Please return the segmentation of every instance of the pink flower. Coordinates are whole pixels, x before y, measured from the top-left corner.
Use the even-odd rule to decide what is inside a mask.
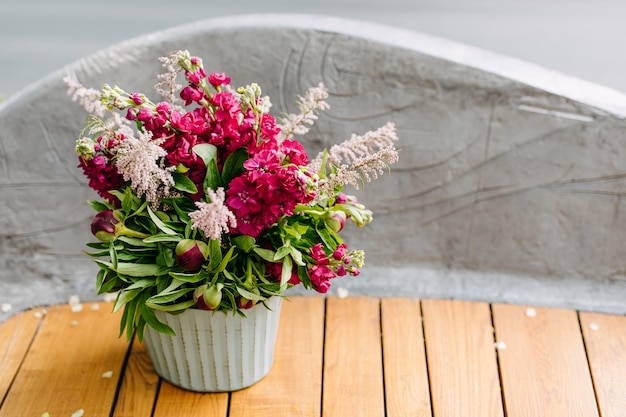
[[[140,105],[143,104],[144,100],[142,95],[139,93],[131,93],[129,97],[136,105]]]
[[[337,249],[334,251],[332,255],[335,260],[340,260],[344,258],[346,254],[347,246],[345,243],[341,243],[343,244],[338,245]]]
[[[125,181],[118,171],[114,164],[109,164],[104,156],[99,155],[94,158],[89,160],[79,157],[79,163],[78,167],[82,168],[84,174],[89,180],[89,186],[97,192],[102,197],[113,203],[118,203],[117,198],[110,194],[109,191],[119,189],[123,186]]]
[[[310,250],[310,254],[316,262],[317,265],[328,265],[329,261],[321,243],[316,243]]]
[[[311,278],[311,281],[316,291],[320,293],[326,293],[331,286],[330,279],[335,278],[336,274],[328,267],[324,265],[315,265],[309,269],[309,273]]]
[[[338,204],[344,204],[348,201],[348,197],[346,194],[342,193],[340,193],[337,197],[335,203]]]
[[[152,110],[148,108],[142,108],[137,112],[136,117],[138,121],[144,122],[149,121],[152,117]]]
[[[283,263],[281,262],[277,263],[273,262],[266,262],[266,273],[277,282],[281,281]],[[298,276],[297,271],[293,270],[288,283],[292,285],[297,285],[302,282]]]
[[[180,95],[181,99],[185,101],[186,106],[190,105],[192,102],[199,102],[204,96],[204,92],[198,87],[187,86],[181,90]]]
[[[267,114],[263,114],[260,126],[261,134],[263,138],[275,139],[280,132],[280,128],[276,124],[276,120],[271,115]]]
[[[284,140],[281,145],[281,150],[284,154],[287,161],[293,164],[300,166],[305,166],[309,164],[308,156],[303,146],[300,142],[293,140]]]
[[[225,85],[230,83],[231,79],[228,77],[223,73],[211,73],[208,77],[208,79],[209,83],[215,87]]]
[[[200,67],[193,72],[191,72],[187,71],[185,75],[188,81],[193,84],[199,84],[201,80],[205,78],[206,74],[204,69]]]

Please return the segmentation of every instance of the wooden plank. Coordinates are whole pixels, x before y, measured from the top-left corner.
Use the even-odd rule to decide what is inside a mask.
[[[112,316],[110,312],[111,303],[102,304],[107,307],[93,310],[95,304],[85,304],[82,311],[73,313],[68,305],[50,307],[0,411],[0,416],[14,417],[19,409],[18,415],[29,416],[40,416],[46,412],[53,416],[68,416],[81,409],[89,416],[105,416],[110,414],[117,386],[128,345],[127,340],[117,338],[119,330],[118,315]],[[102,373],[113,371],[113,378],[104,378]]]
[[[493,308],[494,320],[497,340],[506,344],[506,349],[499,349],[499,355],[504,395],[508,417],[527,416],[548,416],[589,417],[598,416],[598,412],[578,319],[575,311],[555,308],[535,308],[530,310],[522,306],[495,304]]]
[[[324,338],[324,299],[320,297],[296,297],[283,301],[276,347],[274,364],[269,374],[254,386],[232,393],[229,417],[245,417],[249,416],[262,417],[307,417],[320,415],[320,399],[322,391],[322,369]]]
[[[135,339],[133,343],[130,356],[124,372],[123,380],[115,407],[113,417],[147,417],[151,416],[155,403],[159,386],[160,379],[155,372],[146,350],[144,344]]]
[[[36,310],[19,313],[0,325],[0,404],[7,393],[35,335],[43,316],[42,309],[36,309]]]
[[[484,303],[444,300],[422,300],[427,359],[431,388],[433,414],[436,416],[487,417],[503,416],[503,410],[490,310],[488,304]]]
[[[197,417],[226,417],[228,408],[229,393],[199,393],[185,390],[176,387],[163,380],[161,387],[155,410],[154,417],[169,417],[174,416]]]
[[[384,398],[381,337],[380,332],[380,308],[378,298],[327,298],[326,329],[324,353],[324,376],[322,406],[322,416],[327,417],[357,416],[362,417],[375,416],[379,417],[384,415]]]
[[[432,415],[425,352],[420,301],[415,299],[384,298],[381,302],[381,320],[383,340],[385,391],[387,417],[424,417]]]
[[[580,319],[586,346],[587,354],[601,416],[606,417],[616,417],[626,415],[626,317],[594,313],[586,313],[580,312]]]

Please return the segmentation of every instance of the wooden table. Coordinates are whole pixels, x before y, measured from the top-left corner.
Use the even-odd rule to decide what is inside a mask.
[[[211,416],[230,417],[321,416],[454,416],[501,417],[530,416],[605,417],[626,415],[626,317],[558,309],[458,301],[403,299],[294,297],[283,305],[274,366],[269,375],[253,387],[232,393],[202,394],[183,391],[163,381],[155,374],[142,344],[118,339],[119,317],[110,313],[111,303],[85,303],[81,311],[73,312],[69,304],[19,313],[0,326],[0,417],[39,417],[48,412],[50,417],[91,416]]]

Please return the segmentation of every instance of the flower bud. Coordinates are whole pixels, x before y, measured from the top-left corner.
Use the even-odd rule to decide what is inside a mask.
[[[256,305],[257,301],[258,300],[252,300],[247,298],[240,295],[236,300],[236,303],[239,309],[249,309]],[[260,295],[259,289],[256,287],[251,286],[247,286],[246,290],[254,294],[259,295]],[[246,286],[245,284],[244,282],[244,286]]]
[[[190,239],[182,239],[177,245],[175,249],[175,259],[178,266],[187,271],[197,270],[207,260],[209,253],[209,248],[207,244],[203,242]]]
[[[249,309],[253,307],[257,302],[256,300],[250,300],[243,297],[238,297],[237,300],[237,306],[241,309]]]
[[[113,210],[103,210],[96,214],[96,215],[91,223],[91,231],[100,241],[107,242],[114,240],[116,237],[116,225],[120,222],[114,215]]]
[[[196,307],[202,310],[213,310],[217,309],[221,302],[222,298],[222,292],[223,284],[219,283],[211,286],[205,284],[195,289],[193,295],[196,303]]]
[[[144,100],[142,94],[138,93],[133,93],[129,95],[129,98],[135,103],[133,104],[139,105],[143,104]]]
[[[337,233],[341,232],[344,228],[347,217],[346,212],[338,210],[337,211],[333,211],[329,213],[329,215],[326,220],[326,224],[328,228]]]

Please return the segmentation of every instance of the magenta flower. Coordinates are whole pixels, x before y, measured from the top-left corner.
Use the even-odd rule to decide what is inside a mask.
[[[309,273],[311,278],[311,281],[316,291],[320,293],[326,293],[331,285],[330,280],[336,277],[336,275],[328,266],[322,265],[315,265],[309,269]]]
[[[208,77],[208,79],[209,83],[215,87],[218,87],[230,83],[231,79],[228,77],[223,73],[211,73]]]

